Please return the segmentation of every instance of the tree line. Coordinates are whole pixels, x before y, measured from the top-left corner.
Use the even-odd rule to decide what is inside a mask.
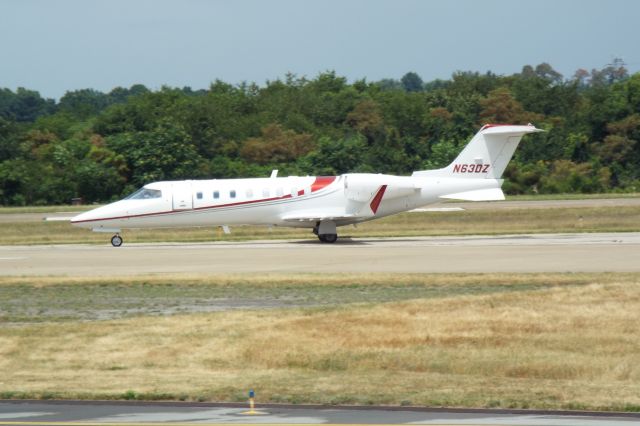
[[[483,123],[533,124],[547,132],[526,137],[505,173],[505,191],[512,194],[529,193],[640,191],[640,72],[630,76],[620,60],[601,69],[579,70],[567,79],[546,63],[524,67],[520,73],[503,76],[492,73],[455,72],[450,79],[425,82],[413,71],[400,78],[369,82],[363,79],[351,83],[334,72],[323,72],[311,80],[291,74],[260,86],[254,83],[233,85],[217,80],[206,90],[166,87],[153,91],[140,84],[106,93],[91,89],[69,91],[58,101],[43,98],[37,91],[0,89],[0,204],[7,205],[63,204],[78,196],[91,203],[114,200],[147,183],[160,180],[267,176],[276,167],[282,175],[333,175],[348,172],[409,174],[414,170],[442,167],[451,161]]]

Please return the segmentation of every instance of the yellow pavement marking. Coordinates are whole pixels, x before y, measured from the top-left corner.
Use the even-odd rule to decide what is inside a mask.
[[[239,414],[244,415],[266,415],[270,413],[256,410],[249,410],[251,411],[247,411],[239,413]]]

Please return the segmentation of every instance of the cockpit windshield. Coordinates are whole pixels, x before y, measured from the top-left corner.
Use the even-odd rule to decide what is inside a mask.
[[[125,198],[126,199],[148,199],[161,198],[162,194],[161,190],[151,189],[143,187],[137,191]]]

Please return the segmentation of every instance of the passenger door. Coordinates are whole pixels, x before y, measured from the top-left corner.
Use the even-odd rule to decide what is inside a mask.
[[[193,208],[193,201],[192,186],[190,181],[184,181],[180,182],[172,182],[172,194],[173,198],[172,207],[174,211],[179,210],[188,210]]]

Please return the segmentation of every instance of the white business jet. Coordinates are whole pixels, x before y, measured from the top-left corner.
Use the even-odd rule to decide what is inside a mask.
[[[501,176],[524,134],[542,131],[531,125],[489,125],[482,127],[453,162],[442,169],[415,172],[410,176],[350,173],[337,176],[277,177],[277,170],[268,178],[167,181],[150,183],[124,199],[81,214],[71,219],[72,225],[115,234],[110,241],[115,248],[122,245],[121,229],[132,228],[206,227],[223,226],[226,233],[229,225],[260,225],[311,228],[321,242],[332,243],[337,240],[337,227],[363,222],[450,199],[474,201],[504,200]]]

